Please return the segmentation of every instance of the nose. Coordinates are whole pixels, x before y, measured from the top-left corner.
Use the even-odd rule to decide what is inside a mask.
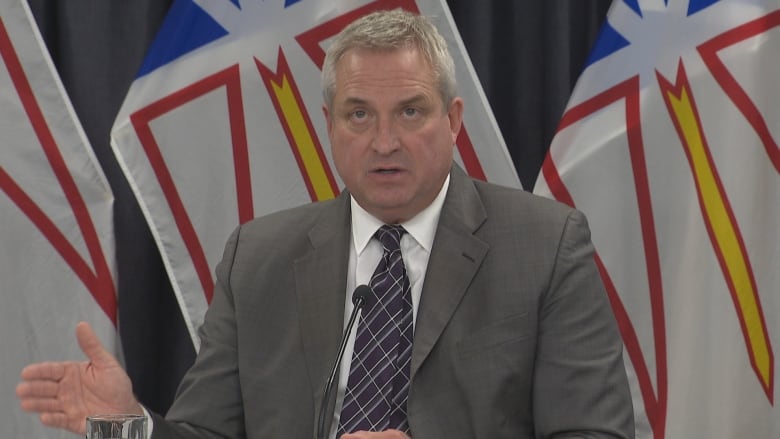
[[[397,135],[396,128],[393,118],[380,118],[375,128],[375,133],[372,145],[373,149],[380,154],[390,154],[401,146]]]

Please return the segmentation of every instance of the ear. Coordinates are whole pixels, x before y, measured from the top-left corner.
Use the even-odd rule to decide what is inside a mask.
[[[327,105],[323,104],[322,108],[323,114],[325,118],[327,131],[329,137],[331,137],[333,120],[331,118]]]
[[[452,143],[455,144],[457,138],[462,126],[463,115],[464,107],[464,103],[461,97],[455,97],[452,101],[448,110],[448,116],[452,138]]]

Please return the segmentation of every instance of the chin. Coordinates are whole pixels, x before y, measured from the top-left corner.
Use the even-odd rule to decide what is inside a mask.
[[[387,224],[399,223],[410,219],[408,213],[409,207],[408,203],[391,203],[386,201],[372,203],[369,205],[370,209],[366,209],[370,213]]]

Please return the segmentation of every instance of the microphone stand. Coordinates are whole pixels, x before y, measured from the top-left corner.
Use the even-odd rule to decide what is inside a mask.
[[[337,356],[326,384],[320,407],[316,439],[324,439],[325,419],[325,414],[327,411],[328,402],[336,375],[340,367],[341,362],[347,342],[359,310],[365,305],[367,295],[371,293],[370,287],[366,285],[359,285],[352,294],[353,309],[343,335]]]

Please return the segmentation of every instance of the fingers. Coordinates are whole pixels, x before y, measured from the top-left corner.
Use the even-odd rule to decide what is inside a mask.
[[[67,418],[63,411],[62,401],[57,398],[58,390],[58,383],[51,381],[30,381],[28,382],[23,382],[17,385],[16,392],[22,409],[27,412],[34,412],[38,413],[41,420],[45,425],[54,426],[61,426],[60,422],[67,422]]]
[[[22,371],[23,378],[28,379],[18,384],[16,388],[16,394],[19,399],[20,406],[24,411],[41,413],[62,412],[62,401],[58,398],[59,384],[56,379],[41,379],[37,368],[29,367]],[[45,371],[51,368],[41,368]],[[31,380],[30,376],[36,377]]]
[[[116,359],[105,349],[89,324],[85,322],[79,322],[76,327],[77,340],[82,351],[90,362],[97,366],[102,367],[112,366],[117,363]]]
[[[49,380],[58,381],[65,375],[65,369],[64,364],[60,362],[43,362],[39,363],[31,364],[23,368],[21,372],[21,378],[26,381],[43,380]]]
[[[68,430],[82,437],[86,434],[86,422],[85,418],[81,418],[75,419],[62,411],[56,412],[41,412],[38,416],[41,423],[46,426],[56,428]]]
[[[20,399],[20,406],[25,412],[48,413],[59,413],[63,412],[62,402],[54,398],[37,398],[33,399],[29,398]]]
[[[40,422],[48,427],[61,428],[68,428],[68,419],[67,415],[61,412],[44,412],[39,415]]]
[[[65,363],[39,363],[25,367],[22,371],[21,376],[22,380],[16,387],[15,392],[20,401],[21,407],[27,411],[34,411],[59,410],[59,408],[54,408],[49,405],[50,401],[57,401],[57,397],[59,389],[59,382],[65,374]]]
[[[17,384],[16,393],[19,398],[53,398],[57,396],[59,386],[57,382],[53,381],[44,381],[39,380],[35,381],[28,381]]]

